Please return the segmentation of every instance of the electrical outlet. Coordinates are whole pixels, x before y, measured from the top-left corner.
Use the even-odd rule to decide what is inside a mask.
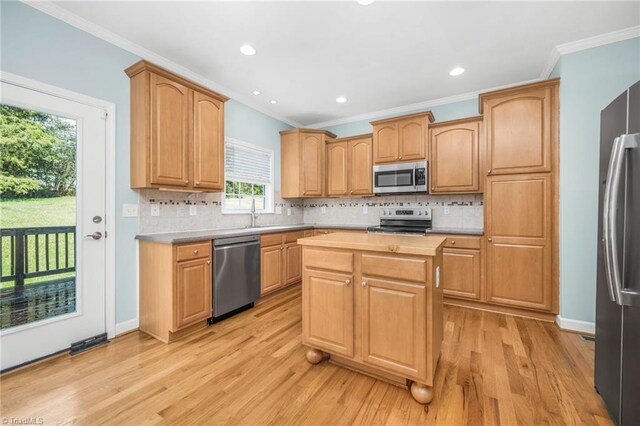
[[[123,204],[122,207],[122,216],[125,217],[137,217],[138,215],[138,204]]]
[[[327,208],[326,210],[326,206],[322,206],[321,208],[321,212],[322,214],[326,214]]]
[[[362,214],[366,214],[364,215],[368,214],[368,205],[364,204],[366,205],[363,205],[362,212]]]
[[[282,206],[276,206],[275,209],[275,213],[278,214],[282,214],[283,210],[282,211]]]
[[[291,216],[292,212],[290,208],[287,208],[287,216]]]
[[[153,218],[154,217],[160,216],[160,205],[155,203],[150,205],[150,214]]]
[[[192,216],[196,216],[197,214],[197,206],[195,205],[189,205],[189,215]]]
[[[451,211],[450,210],[450,206],[444,206],[444,215],[450,215]]]

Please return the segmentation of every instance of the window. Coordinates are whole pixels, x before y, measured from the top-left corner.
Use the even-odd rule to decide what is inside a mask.
[[[274,208],[273,195],[273,151],[230,138],[225,138],[225,195],[223,201],[223,213],[246,213],[250,211],[253,199],[255,202],[256,212],[267,213],[272,213]]]

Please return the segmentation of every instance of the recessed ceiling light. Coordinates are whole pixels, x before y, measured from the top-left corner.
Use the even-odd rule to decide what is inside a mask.
[[[240,51],[245,55],[252,56],[256,54],[256,49],[251,46],[252,45],[247,44],[240,46]]]
[[[376,0],[357,0],[357,3],[363,6],[366,6],[371,4]]]
[[[449,73],[450,76],[458,76],[464,73],[465,71],[465,69],[461,67],[454,67]]]
[[[253,90],[252,93],[254,95],[260,95],[261,93],[261,92],[257,90]]]
[[[336,100],[337,103],[343,103],[347,102],[347,98],[343,96],[339,96],[341,97],[337,97]]]
[[[276,104],[279,102],[276,100],[270,100],[269,102],[272,104]]]

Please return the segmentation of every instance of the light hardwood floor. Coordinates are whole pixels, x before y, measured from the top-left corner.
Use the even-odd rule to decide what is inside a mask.
[[[1,376],[2,417],[43,417],[45,424],[243,424],[432,424],[445,425],[468,424],[611,424],[606,410],[593,387],[593,343],[582,340],[578,335],[560,331],[553,324],[461,308],[446,308],[445,313],[445,338],[435,384],[435,397],[428,410],[417,404],[405,390],[325,362],[316,366],[307,363],[301,341],[300,287],[296,286],[261,303],[255,308],[169,345],[137,332],[125,335],[103,347],[72,357],[65,355]]]

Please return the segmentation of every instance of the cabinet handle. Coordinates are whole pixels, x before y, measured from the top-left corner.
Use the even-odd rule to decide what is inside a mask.
[[[197,255],[199,253],[199,249],[198,251],[197,249],[193,251],[194,255]]]
[[[346,279],[348,280],[345,280],[345,284],[347,285],[351,284],[351,280],[350,279]]]
[[[366,287],[367,283],[367,282],[366,280],[362,280],[362,284],[361,282],[362,287]]]

